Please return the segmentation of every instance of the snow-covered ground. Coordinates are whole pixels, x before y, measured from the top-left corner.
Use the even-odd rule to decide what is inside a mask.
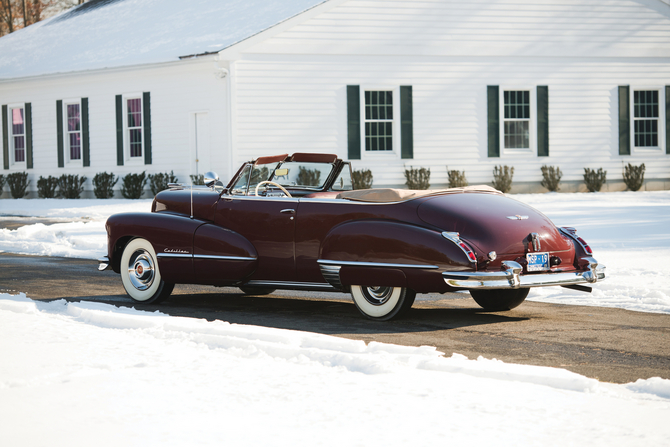
[[[650,192],[635,192],[548,194],[519,194],[511,197],[529,204],[543,212],[558,225],[575,227],[592,248],[596,259],[607,267],[608,280],[594,286],[594,291],[590,294],[557,287],[534,289],[529,296],[529,300],[568,304],[616,307],[639,311],[670,313],[670,293],[667,280],[670,276],[670,191]],[[151,200],[102,200],[22,199],[0,201],[0,221],[8,216],[45,217],[56,219],[76,219],[76,222],[45,225],[40,223],[21,227],[16,230],[0,229],[0,251],[19,253],[96,259],[106,254],[106,237],[104,222],[109,215],[119,212],[150,211]]]
[[[670,437],[670,381],[654,378],[624,385],[602,383],[562,369],[508,364],[493,360],[469,360],[459,354],[446,358],[430,346],[417,348],[349,340],[324,335],[170,316],[97,303],[38,302],[4,294],[0,298],[0,446],[129,446],[134,445],[189,446],[196,445],[349,446],[462,445],[531,446],[564,445],[587,446],[664,446]]]
[[[0,446],[234,445],[433,445],[449,443],[488,445],[666,446],[670,437],[670,380],[653,378],[623,385],[603,383],[562,369],[508,364],[491,359],[468,359],[457,354],[447,358],[431,347],[408,347],[348,340],[325,335],[168,316],[98,303],[36,302],[24,296],[0,294]],[[537,207],[560,225],[575,226],[594,250],[597,259],[608,266],[609,280],[597,285],[592,295],[552,287],[532,294],[532,300],[621,307],[643,311],[670,312],[667,279],[670,275],[670,191],[637,193],[514,195],[518,199]],[[77,220],[50,225],[30,224],[15,230],[0,230],[0,250],[20,253],[95,258],[105,253],[104,218],[117,211],[149,211],[150,201],[100,200],[1,200],[0,219],[15,220],[19,216]]]

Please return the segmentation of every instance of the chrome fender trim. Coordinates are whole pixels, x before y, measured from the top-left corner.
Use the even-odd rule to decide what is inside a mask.
[[[496,272],[442,272],[443,277],[448,286],[457,288],[502,289],[513,289],[535,287],[573,285],[588,283],[595,283],[606,278],[606,266],[600,265],[593,257],[581,258],[589,262],[585,271],[577,272],[568,272],[527,274],[523,275],[521,265],[513,261],[503,261],[502,266],[503,270]]]
[[[372,267],[381,268],[393,268],[430,269],[438,269],[440,266],[432,265],[406,264],[392,263],[369,262],[355,261],[339,261],[318,259],[317,262],[319,265],[323,278],[333,287],[338,290],[342,290],[343,288],[340,277],[340,271],[343,266]]]

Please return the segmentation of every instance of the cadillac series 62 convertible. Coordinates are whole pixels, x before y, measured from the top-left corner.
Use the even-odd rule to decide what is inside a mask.
[[[125,291],[137,302],[156,303],[168,297],[177,283],[235,286],[249,294],[267,294],[277,289],[349,292],[361,313],[370,319],[387,320],[400,315],[411,307],[417,293],[441,293],[467,289],[477,303],[487,311],[510,310],[523,302],[532,287],[561,286],[591,292],[589,285],[605,278],[605,271],[592,256],[591,247],[571,228],[557,228],[549,219],[536,210],[486,186],[426,191],[387,189],[352,190],[351,166],[334,155],[300,153],[259,158],[243,165],[225,188],[211,172],[204,176],[206,187],[195,188],[176,185],[154,197],[151,213],[114,214],[107,220],[108,256],[100,259],[99,270],[111,269],[120,274]]]

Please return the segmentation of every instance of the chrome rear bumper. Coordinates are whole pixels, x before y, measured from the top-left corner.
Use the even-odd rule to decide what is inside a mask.
[[[471,289],[471,288],[486,289],[513,289],[533,287],[577,285],[587,283],[595,283],[599,280],[605,279],[605,266],[600,265],[593,257],[583,258],[589,262],[586,270],[579,272],[547,273],[530,274],[522,275],[523,268],[519,263],[512,261],[502,261],[502,270],[498,272],[442,272],[444,280],[451,287]]]

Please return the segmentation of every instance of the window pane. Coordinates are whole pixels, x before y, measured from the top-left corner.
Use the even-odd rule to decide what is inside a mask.
[[[70,159],[73,160],[77,160],[81,159],[81,135],[79,132],[69,133],[69,137]]]
[[[14,136],[14,158],[15,162],[25,162],[25,136]]]
[[[67,104],[67,115],[68,131],[80,131],[80,108],[79,104]]]
[[[132,157],[138,157],[142,156],[142,133],[141,129],[129,129],[130,155]]]
[[[504,91],[504,114],[505,119],[530,119],[530,91]]]
[[[658,90],[653,90],[651,91],[634,91],[634,118],[659,118]]]
[[[12,110],[12,135],[24,135],[24,113],[23,108],[16,108]]]
[[[504,132],[505,148],[530,148],[529,139],[529,121],[506,121],[504,127]]]
[[[139,127],[142,125],[142,121],[141,98],[136,98],[127,100],[128,124],[129,128],[135,127]]]

